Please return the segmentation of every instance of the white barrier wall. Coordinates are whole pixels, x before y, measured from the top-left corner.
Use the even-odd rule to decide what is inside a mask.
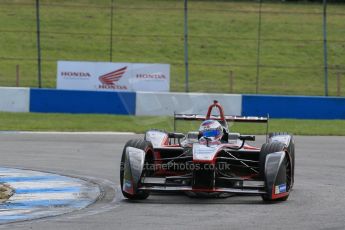
[[[30,89],[28,88],[16,88],[4,87],[0,87],[0,111],[3,112],[29,112]]]
[[[226,115],[241,115],[242,105],[242,96],[233,94],[214,94],[192,93],[184,93],[144,92],[137,92],[136,97],[136,115],[167,115],[172,116],[174,112],[178,113],[195,114],[206,114],[207,112],[208,106],[212,104],[214,100],[218,100],[223,107]]]

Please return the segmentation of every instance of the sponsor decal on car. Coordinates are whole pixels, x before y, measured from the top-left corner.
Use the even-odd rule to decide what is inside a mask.
[[[286,184],[280,184],[282,185],[275,186],[275,194],[278,194],[286,192]]]
[[[129,189],[133,186],[132,185],[131,181],[127,180],[125,180],[125,184],[124,182],[126,188]]]
[[[216,154],[219,146],[215,145],[208,146],[197,143],[194,143],[193,148],[193,160],[212,160]]]

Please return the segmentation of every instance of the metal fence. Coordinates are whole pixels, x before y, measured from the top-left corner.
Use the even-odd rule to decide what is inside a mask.
[[[48,87],[53,89],[56,84],[56,61],[63,60],[162,63],[171,63],[171,91],[234,93],[292,94],[344,96],[345,79],[345,4],[328,4],[326,9],[321,3],[298,3],[250,1],[136,0],[78,0],[74,1],[62,0],[0,0],[0,86]],[[327,44],[324,35],[323,25],[327,26]],[[327,48],[327,64],[323,57]]]

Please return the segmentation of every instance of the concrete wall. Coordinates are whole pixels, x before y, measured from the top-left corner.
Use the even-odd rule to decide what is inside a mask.
[[[110,114],[135,115],[135,93],[131,92],[120,92],[122,93],[113,92],[80,91],[64,90],[41,89],[31,89],[30,112],[63,113],[87,113]]]
[[[268,113],[271,118],[285,118],[308,119],[345,119],[345,97],[330,97],[294,96],[256,95],[243,95],[242,102],[242,115],[247,116],[267,116]]]
[[[190,93],[161,93],[141,92],[137,92],[136,97],[136,115],[168,115],[170,116],[174,114],[174,112],[178,113],[199,114],[205,114],[209,105],[212,104],[213,100],[218,100],[223,106],[226,114],[241,115],[242,99],[242,95],[218,94]]]
[[[0,111],[11,112],[32,112],[55,113],[86,113],[109,114],[134,115],[171,116],[175,113],[200,114],[205,114],[209,105],[212,104],[213,100],[218,100],[223,106],[227,115],[258,116],[267,116],[268,113],[271,118],[316,119],[345,119],[345,97],[280,96],[272,95],[245,95],[223,94],[190,93],[144,92],[110,92],[88,91],[44,89],[12,88],[4,87],[0,87]]]
[[[7,112],[29,112],[29,111],[30,89],[26,88],[16,88],[4,87],[0,87],[0,111]]]

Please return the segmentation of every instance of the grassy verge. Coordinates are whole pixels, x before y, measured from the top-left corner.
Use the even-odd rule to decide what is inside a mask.
[[[13,189],[6,185],[2,184],[0,184],[0,203],[2,203],[8,200],[13,194]]]
[[[184,91],[184,63],[183,34],[184,28],[183,1],[177,0],[116,0],[113,18],[113,38],[110,44],[110,0],[105,0],[41,0],[41,17],[42,79],[43,87],[54,88],[56,84],[56,61],[62,60],[109,61],[111,43],[112,45],[112,62],[171,63],[171,91]],[[237,1],[189,1],[189,41],[190,91],[230,93],[229,75],[231,70],[234,77],[233,93],[255,93],[256,89],[258,29],[258,1]],[[259,83],[259,92],[266,94],[287,94],[324,95],[322,27],[322,3],[288,3],[276,0],[276,3],[263,1],[262,13]],[[1,0],[0,5],[0,41],[2,45],[0,51],[0,86],[15,86],[16,78],[16,65],[20,65],[20,86],[37,87],[35,0]],[[336,95],[337,83],[336,78],[337,72],[344,72],[345,60],[344,30],[345,22],[345,4],[329,4],[327,9],[328,33],[329,87],[330,95]],[[345,80],[340,84],[344,95]]]
[[[85,115],[63,114],[18,113],[0,113],[0,130],[3,131],[116,131],[142,133],[149,129],[153,128],[171,131],[173,130],[173,119],[170,117],[126,116],[104,115]],[[298,135],[345,135],[345,120],[305,120],[283,119],[271,119],[269,125],[269,132],[280,131],[286,131]],[[262,124],[237,124],[231,124],[231,131],[247,134],[264,134],[266,131],[266,126]],[[196,130],[201,122],[192,122],[178,121],[177,126],[177,131],[184,132]]]

